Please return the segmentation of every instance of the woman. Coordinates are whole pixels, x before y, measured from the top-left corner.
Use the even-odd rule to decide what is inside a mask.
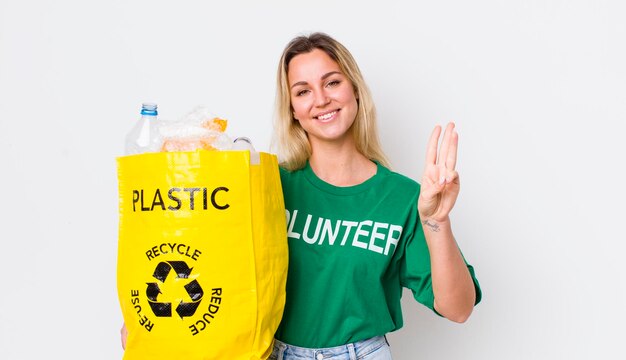
[[[316,358],[321,359],[391,359],[391,354],[384,334],[402,327],[400,300],[403,286],[410,288],[419,302],[452,321],[464,323],[482,296],[472,267],[466,264],[452,233],[449,215],[459,192],[459,178],[455,168],[458,138],[452,123],[447,125],[439,152],[438,147],[441,128],[435,127],[428,144],[426,166],[421,186],[414,181],[389,170],[388,162],[379,144],[373,101],[356,63],[346,48],[326,34],[316,33],[293,39],[283,51],[278,70],[276,139],[282,163],[281,176],[287,212],[290,259],[285,310],[270,359]]]

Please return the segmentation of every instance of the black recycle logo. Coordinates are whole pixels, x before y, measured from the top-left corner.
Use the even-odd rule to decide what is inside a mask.
[[[192,280],[184,286],[192,302],[185,302],[181,301],[176,308],[177,313],[181,318],[193,316],[200,303],[203,295],[203,291],[197,280]],[[192,269],[188,267],[184,261],[169,261],[165,262],[160,262],[155,269],[153,276],[162,283],[164,283],[171,270],[174,270],[177,278],[184,279],[188,279]],[[147,283],[147,288],[146,293],[149,304],[154,314],[158,317],[172,317],[172,304],[168,302],[159,302],[157,298],[162,294],[157,281],[153,283]]]

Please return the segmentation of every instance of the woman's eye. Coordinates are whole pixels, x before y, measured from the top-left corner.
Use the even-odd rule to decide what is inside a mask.
[[[341,82],[338,80],[330,80],[332,81],[328,82],[327,86],[332,87],[336,86]]]
[[[307,90],[299,90],[298,92],[297,90],[296,96],[301,96],[307,93],[309,91]]]

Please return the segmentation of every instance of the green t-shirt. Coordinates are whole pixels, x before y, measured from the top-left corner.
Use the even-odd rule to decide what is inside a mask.
[[[366,339],[399,329],[403,324],[400,300],[403,286],[411,289],[416,300],[432,309],[434,300],[431,281],[429,254],[416,206],[420,188],[418,183],[402,175],[393,172],[379,164],[376,175],[361,184],[347,187],[337,187],[318,179],[308,164],[304,169],[291,172],[281,169],[281,177],[287,215],[289,251],[289,264],[287,286],[287,298],[283,318],[276,335],[277,339],[296,346],[315,348],[332,347]],[[475,283],[478,302],[482,296],[472,267],[468,266]]]

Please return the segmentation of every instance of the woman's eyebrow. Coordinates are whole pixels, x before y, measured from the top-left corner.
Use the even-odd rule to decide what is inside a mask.
[[[327,78],[332,75],[337,74],[341,74],[341,72],[337,71],[332,71],[330,72],[329,72],[322,76],[321,79],[323,80]]]
[[[325,74],[321,77],[321,80],[323,80],[335,74],[341,74],[341,72],[337,71],[332,71]],[[309,84],[305,81],[300,81],[295,83],[290,87],[293,88],[299,85],[305,85]]]

